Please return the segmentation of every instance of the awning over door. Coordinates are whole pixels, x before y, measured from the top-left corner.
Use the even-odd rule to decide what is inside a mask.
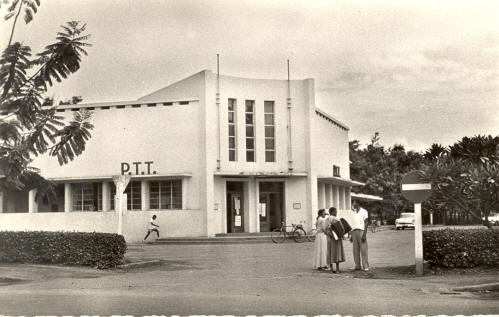
[[[361,182],[355,181],[345,178],[334,176],[323,176],[319,175],[318,177],[318,181],[322,182],[329,183],[336,185],[349,186],[364,186],[365,184]]]

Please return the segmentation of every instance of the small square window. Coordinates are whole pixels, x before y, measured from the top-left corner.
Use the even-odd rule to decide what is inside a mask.
[[[265,141],[265,149],[268,150],[274,149],[275,143],[273,138],[266,138]]]
[[[235,161],[236,159],[236,154],[235,150],[229,150],[229,161]]]
[[[246,138],[246,149],[254,149],[254,139],[252,138]]]
[[[245,111],[247,112],[251,112],[252,114],[254,106],[254,101],[252,100],[246,100],[245,103]]]
[[[246,124],[253,124],[253,114],[248,114],[247,112],[246,117]]]
[[[247,151],[246,154],[246,161],[249,162],[255,162],[255,152],[253,151]]]
[[[268,162],[275,162],[275,152],[273,151],[265,151],[265,161]]]

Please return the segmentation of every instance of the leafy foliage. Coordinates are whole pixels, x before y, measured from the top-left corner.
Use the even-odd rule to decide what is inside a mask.
[[[499,230],[473,229],[462,230],[448,229],[443,230],[423,231],[423,241],[424,259],[428,261],[433,265],[448,268],[467,268],[479,266],[484,266],[499,267],[499,252],[498,248],[499,242]]]
[[[411,170],[419,168],[423,160],[422,154],[411,151],[405,151],[404,145],[395,145],[387,149],[380,145],[380,137],[377,132],[372,136],[371,143],[361,150],[359,140],[350,141],[350,159],[352,163],[350,171],[351,178],[365,183],[365,186],[360,189],[362,193],[380,196],[384,198],[382,202],[374,202],[366,204],[371,213],[378,211],[378,217],[385,219],[392,220],[396,218],[402,212],[411,207],[410,204],[401,197],[400,188],[400,181],[404,174]]]
[[[404,174],[415,169],[424,171],[428,182],[432,183],[433,194],[429,201],[425,202],[425,212],[432,211],[443,219],[465,219],[469,222],[480,223],[485,216],[484,224],[489,225],[487,220],[489,213],[499,210],[498,205],[499,193],[498,189],[499,177],[499,137],[485,136],[464,137],[453,145],[446,148],[439,144],[434,144],[422,154],[410,151],[406,151],[402,145],[396,145],[387,149],[380,145],[380,135],[376,132],[370,142],[365,149],[361,149],[358,140],[350,142],[351,177],[367,184],[361,189],[362,193],[377,195],[385,199],[381,202],[375,202],[368,204],[370,211],[379,210],[384,219],[396,217],[399,213],[412,208],[411,204],[400,196],[400,181]],[[470,217],[476,220],[470,221]]]
[[[87,41],[90,35],[85,34],[86,25],[76,21],[67,22],[57,34],[55,42],[46,46],[44,50],[33,57],[30,47],[17,42],[8,45],[2,53],[0,61],[0,189],[13,189],[17,190],[37,188],[39,193],[47,193],[50,197],[51,189],[50,183],[42,180],[38,170],[30,166],[33,157],[46,153],[57,158],[60,164],[66,164],[84,151],[86,142],[91,138],[90,131],[94,127],[90,122],[91,113],[87,111],[75,112],[73,120],[66,125],[64,117],[57,116],[53,100],[45,96],[48,87],[64,79],[79,70],[83,55],[87,55],[85,48],[91,46]],[[25,11],[25,22],[30,22],[40,3],[38,0],[15,0],[9,8],[6,20],[17,14],[12,29],[13,34],[16,19],[23,8]],[[82,98],[75,98],[76,103]],[[45,187],[32,187],[36,185]]]
[[[54,264],[77,265],[89,266],[102,269],[114,267],[123,263],[124,255],[126,251],[126,243],[123,236],[115,234],[104,233],[58,232],[30,231],[20,232],[1,231],[0,234],[0,262],[17,263]]]

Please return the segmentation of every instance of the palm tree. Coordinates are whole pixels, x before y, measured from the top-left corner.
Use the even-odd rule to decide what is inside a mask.
[[[55,81],[59,82],[79,70],[83,54],[87,55],[85,48],[91,46],[87,41],[90,35],[84,34],[86,25],[76,21],[66,23],[57,35],[56,42],[49,45],[32,60],[30,48],[17,42],[11,44],[3,51],[0,61],[0,166],[0,188],[19,189],[39,188],[40,192],[50,194],[52,186],[39,175],[39,170],[29,167],[33,157],[46,153],[57,158],[61,165],[67,163],[83,152],[93,126],[90,122],[91,113],[87,111],[75,112],[73,120],[66,125],[61,117],[56,115],[56,107],[46,107],[52,103],[45,95],[48,86],[52,86]],[[18,15],[23,5],[35,12],[33,1],[19,0],[13,3],[11,8],[18,8]],[[39,5],[39,0],[34,1]]]

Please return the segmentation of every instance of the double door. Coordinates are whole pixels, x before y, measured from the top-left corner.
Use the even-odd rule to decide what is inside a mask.
[[[259,200],[258,211],[260,219],[260,232],[268,232],[280,227],[285,218],[284,207],[284,195],[283,190],[284,186],[284,182],[260,182],[259,187]]]

